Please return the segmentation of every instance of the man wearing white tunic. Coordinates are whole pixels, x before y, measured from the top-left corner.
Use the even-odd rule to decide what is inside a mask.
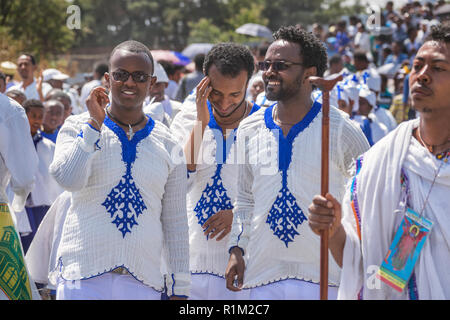
[[[218,300],[243,299],[248,298],[247,292],[236,293],[226,289],[224,277],[228,259],[228,240],[233,216],[232,209],[237,195],[238,173],[236,162],[235,133],[239,124],[243,119],[259,109],[258,105],[248,102],[246,98],[247,86],[254,70],[254,62],[252,54],[246,47],[235,44],[220,44],[213,47],[205,57],[204,70],[206,76],[196,88],[196,103],[185,103],[180,113],[174,120],[171,130],[187,149],[186,154],[193,155],[193,162],[188,160],[189,173],[187,202],[190,237],[190,267],[192,275],[191,299],[210,300]],[[199,147],[195,155],[189,150],[193,138]]]
[[[14,90],[18,90],[24,93],[27,99],[35,99],[43,101],[44,97],[50,91],[52,87],[47,83],[42,83],[42,97],[37,88],[37,82],[34,76],[37,67],[35,58],[30,54],[21,54],[17,61],[18,68],[17,70],[22,80],[21,82],[16,85],[12,86],[8,88],[7,92]]]
[[[239,159],[239,184],[229,244],[230,256],[226,273],[227,287],[234,291],[250,288],[250,299],[319,299],[319,274],[320,242],[307,225],[306,210],[314,195],[320,191],[321,123],[322,115],[320,102],[311,100],[312,85],[308,82],[310,76],[321,76],[326,69],[327,61],[326,50],[320,41],[311,34],[297,27],[281,27],[275,34],[275,38],[259,67],[264,71],[263,76],[267,98],[277,103],[254,114],[241,122],[237,135],[237,151],[244,153],[245,159]],[[353,160],[369,148],[367,141],[359,127],[340,111],[332,106],[330,113],[330,189],[343,195],[347,174],[347,168]],[[336,297],[340,273],[339,267],[334,263],[330,263],[330,297]]]
[[[450,86],[450,27],[448,24],[435,27],[415,57],[409,81],[412,107],[421,113],[420,118],[402,124],[356,161],[355,175],[349,184],[344,198],[329,194],[325,198],[317,195],[311,204],[309,217],[312,229],[317,233],[326,228],[330,228],[330,250],[339,265],[343,266],[338,298],[343,299],[450,299],[450,277],[448,271],[450,259],[450,222],[449,218],[450,170],[449,160],[450,148],[450,105],[447,98]],[[408,207],[434,223],[409,279],[400,293],[376,277],[375,273],[387,255],[397,231]],[[342,208],[336,199],[343,199]]]
[[[24,207],[28,194],[32,190],[38,165],[38,159],[30,133],[30,127],[24,109],[15,101],[0,93],[0,272],[2,276],[0,280],[0,300],[7,299],[29,299],[34,298],[39,299],[39,295],[33,283],[28,276],[24,262],[20,240],[13,222],[13,211],[20,212]],[[8,204],[8,199],[5,192],[9,181],[14,195],[11,207]]]
[[[93,90],[87,100],[88,112],[68,118],[59,133],[53,162],[50,167],[50,171],[60,185],[71,192],[71,203],[65,220],[56,258],[57,263],[50,274],[50,280],[54,285],[58,280],[57,299],[159,299],[165,286],[170,298],[186,298],[189,294],[190,277],[189,273],[188,230],[186,211],[187,172],[184,164],[177,165],[172,159],[171,154],[176,142],[163,124],[146,116],[143,111],[143,102],[155,80],[153,76],[153,59],[148,48],[139,42],[130,40],[118,45],[112,52],[110,58],[110,74],[106,73],[105,78],[111,90],[111,104],[105,89],[100,87]],[[162,265],[167,265],[167,274],[162,274]]]

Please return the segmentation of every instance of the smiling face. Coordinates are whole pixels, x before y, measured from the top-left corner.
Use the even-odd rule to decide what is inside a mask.
[[[267,70],[262,75],[265,86],[265,91],[267,99],[274,101],[284,101],[289,100],[296,96],[300,93],[305,70],[302,65],[290,65],[284,70],[275,71],[272,66]],[[296,43],[290,42],[283,40],[276,40],[268,49],[264,60],[268,62],[281,61],[296,63],[302,63],[300,53],[300,46]]]
[[[121,49],[117,49],[111,57],[110,62],[110,73],[105,73],[105,78],[109,85],[111,90],[112,98],[111,104],[129,109],[137,108],[141,108],[144,100],[148,96],[150,88],[156,79],[156,78],[149,77],[145,82],[138,82],[134,81],[131,74],[126,81],[118,81],[114,79],[113,74],[115,72],[125,71],[130,73],[137,72],[143,73],[149,75],[153,75],[153,66],[149,57],[144,53],[136,53]]]
[[[412,70],[410,74],[409,81],[411,102],[413,108],[425,116],[431,114],[441,113],[440,111],[446,110],[447,113],[450,108],[448,100],[448,94],[450,91],[450,44],[433,41],[428,41],[419,50],[414,60]]]
[[[223,118],[231,116],[237,108],[242,105],[242,103],[245,99],[248,81],[248,70],[241,70],[235,78],[221,73],[214,64],[208,69],[208,75],[210,79],[210,85],[212,90],[208,98],[216,112],[219,116]]]
[[[53,131],[58,128],[57,127],[63,123],[64,119],[64,107],[62,103],[56,100],[51,100],[44,103],[45,109],[43,120],[43,124],[46,131]]]

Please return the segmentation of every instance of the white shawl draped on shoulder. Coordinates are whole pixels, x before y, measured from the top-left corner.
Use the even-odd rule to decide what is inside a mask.
[[[409,299],[408,287],[400,294],[375,277],[378,268],[385,257],[404,214],[401,203],[403,196],[400,179],[402,168],[408,178],[410,186],[410,205],[416,212],[420,212],[437,170],[441,162],[436,159],[412,137],[412,130],[419,125],[418,119],[403,123],[375,145],[359,159],[357,174],[349,183],[342,206],[343,214],[342,222],[347,235],[344,251],[343,264],[338,299]],[[419,299],[449,299],[450,273],[440,266],[447,265],[450,261],[450,218],[449,214],[450,200],[450,166],[446,163],[441,169],[431,192],[428,204],[423,215],[434,222],[434,226],[425,244],[414,269]]]

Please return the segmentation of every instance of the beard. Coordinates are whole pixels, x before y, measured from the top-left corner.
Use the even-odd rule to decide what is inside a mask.
[[[265,82],[265,94],[267,99],[271,101],[283,101],[288,100],[294,96],[298,94],[302,86],[302,79],[303,73],[297,77],[292,85],[288,86],[281,79],[277,79],[280,83],[280,85],[275,87],[271,86],[268,86],[268,82],[276,79],[267,79]]]

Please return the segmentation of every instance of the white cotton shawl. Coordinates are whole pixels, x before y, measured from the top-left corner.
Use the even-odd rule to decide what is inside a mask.
[[[407,287],[401,294],[374,277],[378,268],[385,257],[404,214],[404,210],[399,211],[402,194],[400,179],[402,166],[408,178],[410,186],[410,204],[416,212],[420,212],[440,162],[436,159],[412,137],[412,130],[419,125],[418,119],[403,123],[363,155],[362,167],[356,178],[356,191],[361,222],[361,242],[357,234],[357,220],[351,208],[350,199],[350,185],[343,202],[343,225],[347,234],[344,251],[343,264],[338,299],[357,299],[363,284],[362,299],[408,299],[409,295]],[[450,262],[450,219],[449,214],[450,200],[448,196],[450,189],[450,166],[446,163],[441,169],[431,192],[429,202],[423,215],[434,222],[434,226],[425,244],[414,269],[419,299],[450,299],[447,287],[450,287],[450,274],[442,267]]]

